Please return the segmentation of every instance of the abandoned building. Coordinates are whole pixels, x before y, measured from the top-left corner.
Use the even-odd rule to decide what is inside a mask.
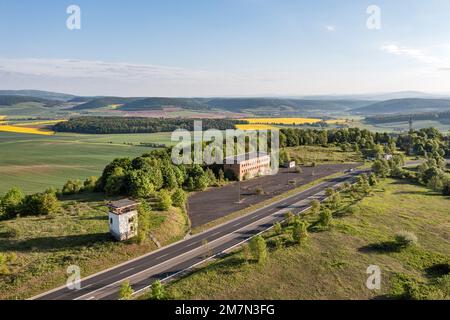
[[[241,181],[253,178],[257,176],[268,175],[271,171],[270,164],[271,158],[267,153],[259,152],[248,153],[239,155],[235,157],[225,159],[224,171],[231,171],[239,181]],[[230,164],[229,163],[231,159],[234,163]]]
[[[119,241],[127,240],[136,236],[138,231],[138,209],[139,203],[129,199],[124,199],[117,201],[113,201],[108,204],[109,210],[109,220],[110,232],[113,237]]]

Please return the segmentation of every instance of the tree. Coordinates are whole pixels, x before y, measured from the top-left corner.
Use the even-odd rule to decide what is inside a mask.
[[[155,191],[154,185],[152,184],[151,179],[148,174],[148,173],[141,170],[132,170],[128,175],[128,185],[130,194],[134,197],[139,198],[144,198],[148,197],[150,193]]]
[[[11,189],[4,195],[4,196],[1,201],[1,205],[3,208],[7,217],[12,217],[16,216],[20,213],[22,204],[25,198],[25,196],[21,189],[15,187]]]
[[[203,174],[195,180],[195,189],[201,191],[203,191],[207,189],[209,185],[210,182],[207,174],[205,173]]]
[[[172,197],[172,202],[175,207],[184,208],[185,205],[187,200],[187,196],[185,191],[180,188],[178,188],[173,192]]]
[[[280,235],[282,232],[282,227],[280,223],[279,222],[275,222],[277,223],[274,223],[274,230],[277,235]]]
[[[138,233],[137,240],[139,244],[140,244],[144,243],[147,238],[150,228],[150,216],[151,210],[150,206],[146,201],[142,201],[138,208]]]
[[[116,167],[113,171],[108,177],[106,181],[105,188],[106,193],[109,195],[117,195],[122,194],[122,193],[125,188],[126,177],[125,174],[126,171],[121,167]]]
[[[86,179],[83,184],[84,190],[91,192],[95,191],[97,187],[97,185],[99,178],[95,176],[91,176]]]
[[[45,192],[43,193],[39,193],[26,196],[23,202],[22,209],[21,213],[25,216],[30,215],[34,216],[45,215],[55,215],[59,212],[60,208],[60,204],[57,198],[55,193],[51,192]]]
[[[163,182],[163,187],[169,190],[172,190],[178,187],[178,183],[177,178],[171,164],[165,164],[161,169],[162,174],[164,183]]]
[[[378,184],[378,180],[376,175],[372,172],[369,176],[369,185],[372,186],[376,186]]]
[[[151,298],[154,300],[161,300],[165,299],[166,294],[163,286],[160,281],[158,281],[158,280],[154,282],[151,287]]]
[[[304,244],[304,243],[308,237],[307,224],[305,221],[301,221],[300,219],[296,219],[293,226],[292,235],[294,242],[298,244]]]
[[[169,191],[165,189],[161,189],[159,192],[158,197],[159,206],[160,210],[165,211],[169,210],[172,205],[172,200],[171,195]]]
[[[129,300],[131,299],[134,292],[134,291],[131,286],[129,281],[125,281],[121,286],[120,288],[119,295],[119,299],[122,300]]]
[[[329,209],[323,208],[325,209],[321,210],[319,217],[319,224],[324,227],[326,227],[330,225],[332,221],[333,218],[332,213]]]
[[[257,236],[251,239],[250,244],[250,249],[254,260],[257,260],[259,264],[263,264],[266,262],[267,258],[267,247],[264,238],[260,235]]]
[[[311,212],[313,215],[317,215],[320,211],[321,204],[320,203],[317,199],[314,199],[311,203]]]
[[[209,168],[206,170],[206,174],[208,178],[209,184],[209,185],[216,186],[217,186],[217,179],[213,171]]]
[[[60,210],[61,209],[61,205],[54,192],[45,192],[41,194],[40,195],[40,206],[39,215],[52,216],[56,215]]]
[[[68,180],[62,189],[62,193],[65,195],[71,195],[80,193],[83,189],[83,183],[79,180]]]
[[[223,170],[221,169],[220,168],[218,176],[219,178],[219,182],[222,183],[225,181],[225,175]]]
[[[386,162],[381,160],[377,160],[373,163],[372,167],[372,171],[378,176],[384,178],[388,176],[389,174],[390,169]]]
[[[289,211],[285,213],[285,216],[286,224],[289,226],[294,220],[295,215],[294,215],[292,211]]]
[[[431,177],[427,184],[427,187],[433,190],[439,192],[443,190],[444,184],[441,178],[441,177],[436,175],[436,176]]]
[[[342,199],[340,193],[335,193],[329,198],[329,202],[332,209],[335,210],[339,209],[339,208],[341,205]]]
[[[331,197],[335,192],[332,188],[327,188],[325,191],[325,193],[327,197]]]

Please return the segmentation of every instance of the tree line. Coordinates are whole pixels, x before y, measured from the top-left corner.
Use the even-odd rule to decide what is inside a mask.
[[[194,131],[194,120],[177,118],[176,119],[158,118],[130,117],[76,117],[64,122],[53,125],[53,130],[59,132],[70,132],[90,134],[114,134],[137,133],[146,133],[171,132],[177,129],[185,129],[190,131]],[[244,121],[227,119],[201,119],[203,130],[214,129],[221,130],[234,129],[236,124],[244,124],[248,122]]]

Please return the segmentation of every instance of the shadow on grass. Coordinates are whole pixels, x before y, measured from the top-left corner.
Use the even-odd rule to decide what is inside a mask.
[[[450,263],[438,263],[440,264],[435,264],[425,269],[425,270],[427,277],[432,278],[437,278],[450,274]]]
[[[358,251],[365,253],[384,253],[399,252],[406,247],[394,241],[385,241],[385,242],[369,244],[370,245],[364,246],[359,248]]]
[[[0,239],[0,251],[12,251],[23,252],[36,251],[47,252],[58,251],[62,249],[76,249],[82,247],[99,244],[112,241],[110,233],[97,233],[95,234],[76,235],[55,237],[45,237],[22,240],[6,240]]]

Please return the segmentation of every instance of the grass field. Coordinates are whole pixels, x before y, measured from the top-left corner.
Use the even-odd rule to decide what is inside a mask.
[[[70,200],[64,201],[64,212],[55,218],[35,217],[25,217],[7,221],[0,221],[0,252],[17,256],[16,261],[9,265],[10,275],[0,276],[0,299],[24,299],[54,288],[63,285],[67,278],[66,268],[71,265],[76,265],[80,267],[82,277],[92,274],[157,249],[156,244],[149,239],[141,245],[131,242],[116,242],[111,239],[109,232],[107,209],[102,195],[88,194],[84,198],[74,197],[78,202]],[[173,208],[165,212],[156,212],[151,214],[151,232],[161,245],[166,245],[183,238],[188,229],[188,217],[178,209]]]
[[[136,157],[152,149],[138,145],[142,143],[170,144],[170,133],[143,134],[105,135],[59,134],[49,136],[44,136],[14,133],[0,132],[0,194],[15,186],[21,187],[27,193],[42,191],[51,186],[60,188],[69,179],[83,179],[91,175],[99,176],[106,164],[118,157]]]
[[[293,245],[290,241],[290,231],[285,229],[283,235],[276,236],[272,231],[266,234],[270,253],[266,264],[262,266],[247,262],[239,250],[221,259],[206,265],[194,273],[167,285],[166,289],[171,297],[178,299],[367,299],[387,297],[393,287],[398,287],[400,283],[398,274],[403,274],[400,278],[423,284],[433,283],[439,277],[447,273],[450,260],[450,240],[448,230],[450,230],[449,199],[434,193],[423,187],[389,179],[380,184],[372,195],[355,204],[350,203],[344,198],[344,206],[354,205],[359,209],[352,214],[336,213],[332,228],[322,231],[311,228],[308,243],[304,246]],[[397,232],[403,230],[413,231],[419,239],[418,245],[401,250],[392,250],[389,245]],[[367,275],[366,271],[369,265],[376,265],[380,267],[382,280],[381,290],[370,291],[366,286]],[[273,244],[278,237],[285,240],[285,245],[278,250]],[[308,216],[307,220],[314,221],[318,218]]]
[[[298,163],[303,164],[308,164],[312,162],[321,163],[337,163],[360,162],[364,160],[354,152],[350,152],[344,151],[337,147],[306,146],[298,146],[300,147],[285,148],[290,157]]]

